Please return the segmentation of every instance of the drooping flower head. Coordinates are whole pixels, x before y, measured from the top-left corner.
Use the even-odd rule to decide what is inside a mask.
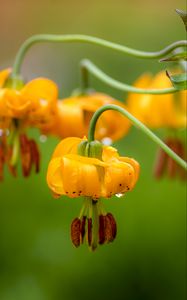
[[[38,147],[35,141],[27,137],[25,131],[27,127],[36,126],[40,128],[44,122],[48,119],[54,105],[55,101],[57,101],[57,86],[52,81],[45,78],[37,78],[25,84],[22,79],[18,77],[14,78],[11,77],[11,70],[9,69],[0,72],[0,162],[0,172],[1,174],[0,179],[3,179],[3,169],[6,162],[8,165],[9,169],[14,176],[16,176],[16,169],[17,161],[20,155],[22,167],[22,172],[25,177],[29,176],[33,165],[37,173],[39,170],[39,165],[40,157]]]
[[[160,95],[142,94],[130,94],[127,100],[127,105],[130,112],[142,122],[147,126],[153,129],[158,128],[164,128],[177,129],[186,127],[186,104],[187,92],[186,90],[171,94]],[[164,72],[160,72],[154,77],[149,74],[142,75],[135,83],[134,86],[143,88],[156,89],[168,88],[172,86],[169,79]]]
[[[124,108],[126,108],[124,104],[119,101],[114,99],[108,95],[97,93],[93,93],[93,94],[81,96],[76,96],[61,100],[58,101],[56,115],[54,115],[54,122],[50,128],[42,130],[45,133],[51,133],[57,135],[61,138],[65,138],[70,136],[81,137],[87,134],[90,121],[95,111],[102,106],[108,104],[115,104]],[[119,113],[115,111],[108,111],[103,113],[99,120],[98,120],[96,129],[95,136],[97,140],[101,140],[105,138],[109,138],[113,141],[117,140],[127,134],[131,126],[130,121]]]
[[[177,136],[178,130],[186,128],[186,113],[187,105],[186,107],[187,92],[185,89],[184,91],[180,91],[173,94],[160,95],[140,94],[130,94],[127,100],[127,105],[130,112],[137,118],[147,126],[153,129],[165,128],[174,133],[173,136],[166,137],[164,141],[171,149],[183,159],[185,160],[186,156],[185,151],[185,147],[184,143],[181,138]],[[161,149],[159,149],[154,170],[154,174],[156,178],[159,178],[166,174],[171,178],[178,176],[181,178],[185,178],[185,171],[171,158]],[[136,87],[156,89],[168,88],[171,87],[171,83],[169,79],[164,72],[160,72],[154,77],[149,74],[146,74],[140,77],[134,84]]]
[[[116,223],[112,214],[106,214],[103,209],[101,203],[101,198],[109,198],[117,194],[123,194],[133,189],[137,181],[139,174],[139,165],[134,159],[126,157],[120,157],[116,149],[110,146],[103,146],[100,142],[96,141],[89,142],[85,139],[75,138],[66,138],[59,143],[54,152],[48,167],[47,176],[47,183],[52,192],[55,197],[65,195],[71,198],[76,198],[82,196],[86,198],[79,218],[75,219],[72,224],[72,240],[75,246],[79,246],[81,241],[83,241],[86,230],[87,232],[87,240],[88,244],[92,249],[96,248],[98,243],[102,244],[114,240],[116,229]]]

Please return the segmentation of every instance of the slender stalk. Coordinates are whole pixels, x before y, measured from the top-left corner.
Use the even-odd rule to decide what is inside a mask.
[[[130,120],[137,128],[141,130],[151,139],[158,145],[174,160],[182,167],[186,170],[187,170],[187,163],[182,159],[173,151],[159,138],[150,130],[142,123],[126,110],[116,105],[109,104],[111,105],[105,105],[98,109],[94,114],[91,120],[89,130],[88,137],[88,141],[90,142],[94,140],[95,129],[96,125],[98,119],[102,113],[108,110],[114,110],[119,112]]]
[[[139,88],[126,84],[120,82],[116,80],[109,76],[101,70],[94,64],[89,60],[87,59],[85,59],[81,61],[82,71],[83,69],[85,74],[85,70],[86,68],[88,73],[88,71],[97,78],[108,85],[119,90],[124,91],[131,92],[139,94],[146,94],[161,95],[165,94],[174,93],[178,91],[177,89],[173,87],[169,88],[161,89],[147,89]],[[82,86],[84,86],[86,85],[88,81],[84,84],[83,82]],[[82,77],[82,81],[84,82],[84,78],[86,77]],[[86,79],[88,77],[87,75]]]
[[[175,49],[181,47],[187,46],[187,41],[183,40],[174,42],[163,49],[155,52],[147,52],[134,49],[118,44],[111,42],[95,37],[84,35],[75,34],[69,35],[62,35],[44,34],[41,34],[32,36],[25,41],[20,48],[16,56],[15,61],[13,67],[12,76],[15,77],[19,75],[21,66],[25,55],[31,46],[37,43],[44,42],[75,42],[88,43],[102,46],[110,49],[130,55],[135,57],[148,59],[161,58]]]
[[[80,63],[81,77],[81,88],[82,92],[86,91],[88,89],[89,85],[89,75],[87,67]]]

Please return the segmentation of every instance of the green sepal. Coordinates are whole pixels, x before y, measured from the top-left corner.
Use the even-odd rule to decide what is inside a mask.
[[[175,88],[179,90],[186,90],[187,88],[187,73],[184,73],[172,75],[169,74],[167,70],[166,73],[167,77],[168,76],[172,83]]]
[[[187,32],[187,12],[177,9],[176,10],[177,14],[180,16],[183,21],[183,22],[185,26]]]
[[[183,60],[187,61],[187,51],[183,51],[177,54],[174,54],[168,57],[160,59],[160,62],[165,62],[176,61]]]
[[[102,157],[102,153],[103,147],[102,143],[96,140],[94,141],[89,142],[87,141],[82,141],[78,146],[78,154],[82,156],[98,158],[99,159],[103,158]]]
[[[96,140],[89,143],[90,144],[89,155],[90,157],[94,157],[99,159],[103,158],[102,157],[103,146],[102,143]]]
[[[87,140],[83,140],[78,146],[77,151],[78,155],[85,156],[87,156],[85,154],[87,143],[88,145],[88,141]]]

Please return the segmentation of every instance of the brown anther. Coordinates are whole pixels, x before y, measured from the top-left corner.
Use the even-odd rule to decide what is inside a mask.
[[[0,181],[2,181],[3,180],[4,166],[6,159],[6,149],[7,151],[6,139],[5,135],[2,135],[0,138]]]
[[[110,219],[106,216],[104,216],[105,220],[105,241],[107,242],[111,242],[113,240],[112,231],[112,227],[110,221]]]
[[[170,178],[174,178],[176,176],[177,168],[177,163],[169,156],[167,156],[167,171]],[[178,141],[174,139],[169,142],[171,143],[167,145],[171,148],[169,149],[173,150],[177,155],[178,153]]]
[[[86,216],[83,216],[82,220],[81,221],[81,226],[80,231],[81,237],[81,241],[83,244],[85,233],[86,219]]]
[[[79,218],[75,218],[72,223],[71,226],[71,237],[72,243],[73,243],[75,247],[79,247],[80,243],[81,226],[81,220]]]
[[[153,172],[155,177],[158,179],[162,177],[164,173],[167,159],[167,155],[165,151],[164,152],[162,148],[159,148],[157,154],[156,160]]]
[[[21,134],[20,137],[20,150],[21,156],[22,168],[22,172],[24,177],[28,177],[30,175],[32,164],[32,159],[30,146],[30,142],[25,134]]]
[[[100,245],[104,244],[105,240],[105,216],[103,215],[99,215],[99,244],[102,244]]]
[[[92,238],[92,220],[93,219],[89,218],[88,219],[87,233],[88,245],[91,246]]]
[[[115,239],[117,231],[116,223],[114,218],[112,214],[110,213],[108,213],[105,217],[105,236],[106,242],[111,242]]]
[[[177,144],[178,150],[177,154],[184,160],[186,161],[186,156],[185,147],[183,143],[179,140],[176,142],[178,142]],[[186,170],[185,170],[180,166],[177,163],[177,170],[179,177],[180,175],[181,180],[186,180],[186,174],[187,176]]]
[[[35,172],[38,173],[39,173],[40,169],[40,154],[37,143],[32,139],[28,142],[30,143],[30,148],[31,156],[32,164],[36,165],[35,166]]]
[[[107,216],[110,220],[112,227],[112,231],[113,239],[115,239],[117,232],[117,226],[114,216],[110,213],[108,213]]]
[[[3,179],[3,172],[5,160],[5,153],[4,153],[2,144],[0,142],[0,181],[4,180]]]

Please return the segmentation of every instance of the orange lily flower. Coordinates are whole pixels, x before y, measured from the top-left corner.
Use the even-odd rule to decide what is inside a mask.
[[[127,105],[130,112],[142,122],[149,127],[154,129],[161,128],[166,128],[170,129],[175,130],[186,127],[186,108],[187,91],[185,89],[184,91],[180,91],[174,94],[158,95],[150,95],[144,94],[138,95],[134,94],[130,94],[127,100]],[[156,178],[160,178],[166,173],[171,178],[178,176],[183,179],[185,178],[185,171],[171,158],[161,149],[159,149],[154,170],[154,174]],[[133,84],[137,87],[146,88],[159,88],[157,89],[168,88],[172,86],[172,85],[169,79],[164,72],[160,72],[154,78],[150,74],[146,74],[142,76]],[[175,137],[167,137],[164,142],[177,154],[183,159],[185,159],[185,147],[183,142],[179,138]]]
[[[114,195],[121,195],[133,189],[138,179],[139,173],[139,164],[134,159],[126,157],[120,157],[116,149],[110,146],[104,146],[98,142],[93,142],[93,149],[95,149],[99,146],[101,155],[87,156],[89,157],[83,156],[79,154],[79,147],[83,141],[87,143],[86,139],[82,139],[76,137],[66,138],[59,143],[54,152],[48,167],[47,176],[47,184],[55,196],[65,195],[71,198],[82,196],[86,197],[87,201],[83,209],[84,213],[80,218],[74,220],[72,224],[72,240],[75,246],[79,246],[79,241],[83,238],[81,228],[77,234],[75,228],[80,225],[87,220],[92,223],[93,221],[91,216],[86,211],[86,207],[89,206],[89,201],[91,201],[89,212],[97,208],[97,212],[94,218],[100,223],[99,219],[102,219],[101,223],[105,221],[101,218],[106,216],[102,211],[100,207],[101,201],[100,197],[109,198]],[[103,238],[103,242],[95,236],[94,238],[87,242],[92,249],[96,248],[98,241],[100,244],[111,241],[115,237],[107,238],[107,228],[103,229],[101,227],[105,225],[100,225],[99,229]],[[111,223],[116,225],[114,217],[110,214],[112,221],[107,221],[111,224]],[[88,230],[88,235],[91,235],[90,230]],[[89,153],[94,153],[93,151]]]
[[[81,195],[91,197],[96,200],[101,197],[108,198],[115,194],[122,193],[132,190],[137,180],[139,172],[139,164],[133,159],[125,157],[120,157],[116,149],[110,146],[103,146],[102,159],[78,155],[78,145],[81,143],[82,139],[78,138],[66,138],[59,143],[55,150],[49,165],[47,173],[47,182],[52,191],[56,194],[63,195],[67,195],[72,198],[75,198]]]
[[[139,94],[130,94],[127,100],[127,105],[130,112],[147,126],[153,128],[166,128],[166,127],[175,129],[180,128],[185,128],[187,119],[186,118],[186,105],[187,91],[181,91],[174,94],[159,95]],[[143,88],[156,89],[168,88],[172,86],[171,82],[164,72],[159,72],[154,78],[149,74],[142,75],[135,83],[134,86]]]
[[[89,125],[91,118],[96,110],[100,107],[107,104],[115,104],[125,108],[127,107],[119,101],[114,99],[109,96],[103,94],[96,93],[89,95],[72,97],[58,101],[57,106],[57,112],[55,116],[55,121],[52,127],[48,130],[44,130],[44,132],[56,134],[62,138],[73,136],[80,137],[87,134]],[[101,140],[107,137],[114,141],[118,139],[127,134],[131,125],[129,120],[123,116],[119,113],[114,111],[107,111],[102,114],[97,123],[96,131],[95,135],[97,140]]]
[[[48,116],[51,112],[57,101],[58,90],[56,84],[50,80],[45,78],[38,78],[31,81],[24,85],[23,81],[17,78],[15,79],[9,77],[11,71],[8,69],[0,72],[0,133],[0,142],[1,162],[0,167],[1,179],[3,178],[2,171],[4,163],[7,162],[9,169],[14,176],[16,175],[16,170],[15,166],[20,153],[22,168],[22,172],[25,177],[29,175],[33,166],[35,166],[35,171],[39,172],[39,152],[38,147],[35,141],[28,138],[24,132],[24,126],[36,126],[40,128],[44,123],[48,121]],[[7,137],[6,129],[9,129],[9,136]],[[9,142],[6,142],[8,138]]]

